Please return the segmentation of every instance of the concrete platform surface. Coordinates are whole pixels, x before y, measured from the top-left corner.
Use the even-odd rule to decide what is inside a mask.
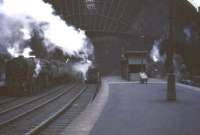
[[[158,82],[155,80],[147,84],[131,83],[127,83],[114,77],[115,78],[104,78],[102,89],[98,96],[92,104],[88,106],[88,108],[72,125],[67,128],[63,134],[70,135],[200,135],[200,92],[199,88],[178,84],[177,85],[177,101],[173,102],[166,101],[166,82]]]

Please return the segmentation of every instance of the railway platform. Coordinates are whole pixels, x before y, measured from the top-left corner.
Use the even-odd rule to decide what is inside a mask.
[[[150,79],[147,84],[140,84],[136,82],[127,82],[122,80],[118,77],[105,77],[102,82],[102,86],[99,93],[92,104],[88,105],[87,109],[69,126],[65,129],[62,135],[200,135],[200,90],[199,88],[181,84],[177,84],[176,88],[177,90],[177,100],[172,102],[166,100],[166,82],[164,81]]]

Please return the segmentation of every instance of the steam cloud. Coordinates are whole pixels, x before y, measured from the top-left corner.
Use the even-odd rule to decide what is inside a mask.
[[[19,57],[17,56],[22,55],[25,57],[35,57],[30,55],[32,51],[29,44],[28,46],[27,43],[32,37],[35,29],[39,32],[39,36],[43,39],[43,44],[47,51],[53,51],[56,47],[62,50],[64,54],[71,56],[77,56],[87,61],[89,56],[93,54],[93,48],[89,40],[86,36],[85,32],[79,29],[73,28],[75,27],[69,25],[57,15],[55,15],[55,12],[51,5],[41,0],[19,0],[21,1],[13,0],[4,0],[0,2],[0,33],[1,31],[0,40],[0,45],[2,49],[7,50],[8,53],[14,57]],[[83,63],[81,65],[87,64],[89,63]]]
[[[198,0],[187,0],[195,7],[196,7],[197,10],[200,5],[200,1]]]
[[[168,32],[165,32],[165,34],[161,35],[162,36],[158,39],[154,40],[153,46],[150,52],[150,56],[153,61],[156,62],[160,62],[158,61],[164,62],[165,61],[165,57],[161,56],[160,51],[161,46],[162,42],[168,38]]]
[[[37,77],[42,69],[40,62],[38,59],[35,59],[35,61],[36,67],[34,71],[35,71],[34,74],[35,72],[34,77]]]
[[[164,34],[160,39],[154,41],[153,47],[152,48],[150,52],[150,56],[153,61],[154,61],[156,65],[157,64],[155,67],[155,68],[159,68],[160,72],[163,72],[164,70],[162,69],[166,59],[166,55],[161,55],[160,53],[160,49],[163,41],[168,37],[166,33],[166,37]],[[174,72],[176,76],[176,80],[179,81],[183,80],[184,78],[184,76],[186,72],[186,64],[185,66],[184,61],[180,54],[174,53],[173,62],[174,68]],[[192,39],[191,30],[191,29],[187,27],[183,31],[186,37],[186,40],[190,40],[191,37]],[[157,71],[159,70],[157,69],[153,69]],[[161,74],[163,73],[159,73]]]
[[[161,56],[160,55],[159,48],[161,40],[154,40],[153,48],[152,49],[150,53],[150,56],[154,62],[158,62],[160,60]]]
[[[86,61],[83,63],[77,63],[73,65],[73,69],[77,72],[77,71],[81,73],[82,73],[83,77],[83,80],[86,80],[87,79],[86,74],[89,68],[92,64],[91,61]]]
[[[167,31],[165,34],[161,35],[162,36],[158,39],[154,40],[152,47],[152,49],[150,51],[150,57],[152,61],[149,61],[148,65],[147,63],[147,71],[150,76],[155,77],[162,78],[164,75],[164,65],[166,57],[165,54],[160,54],[161,50],[163,46],[162,46],[163,44],[162,43],[167,39],[168,35]]]

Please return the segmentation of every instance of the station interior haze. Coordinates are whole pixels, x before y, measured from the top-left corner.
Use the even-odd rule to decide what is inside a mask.
[[[152,48],[156,41],[160,42],[159,50],[162,56],[165,54],[167,46],[169,43],[168,36],[169,38],[170,22],[170,9],[171,11],[169,0],[155,0],[153,1],[145,0],[89,0],[46,0],[46,2],[50,2],[56,10],[56,14],[60,15],[69,25],[72,25],[85,31],[87,35],[90,39],[94,46],[95,64],[96,62],[103,75],[120,75],[120,59],[121,55],[130,50],[137,51],[148,51],[150,53]],[[199,73],[200,62],[192,60],[199,56],[197,51],[199,48],[199,14],[195,8],[186,0],[176,0],[174,6],[174,29],[176,38],[175,51],[176,57],[178,62],[184,62],[190,75],[198,75]],[[162,65],[157,64],[162,68],[155,69],[163,73]],[[187,31],[191,32],[191,37],[187,38]],[[152,63],[148,65],[152,68]]]
[[[0,123],[0,135],[70,135],[200,135],[200,52],[200,7],[195,6],[188,0],[28,0],[24,0],[20,3],[12,0],[0,0]]]

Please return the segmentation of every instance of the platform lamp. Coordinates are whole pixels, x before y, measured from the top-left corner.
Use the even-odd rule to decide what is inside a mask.
[[[167,100],[170,101],[175,101],[176,99],[176,88],[175,84],[176,86],[174,71],[173,60],[173,56],[175,48],[175,4],[176,0],[169,0],[169,11],[170,9],[169,14],[170,18],[169,19],[169,43],[167,49],[167,60],[166,58],[167,64],[167,78],[168,76],[167,81],[168,81],[167,84]]]

